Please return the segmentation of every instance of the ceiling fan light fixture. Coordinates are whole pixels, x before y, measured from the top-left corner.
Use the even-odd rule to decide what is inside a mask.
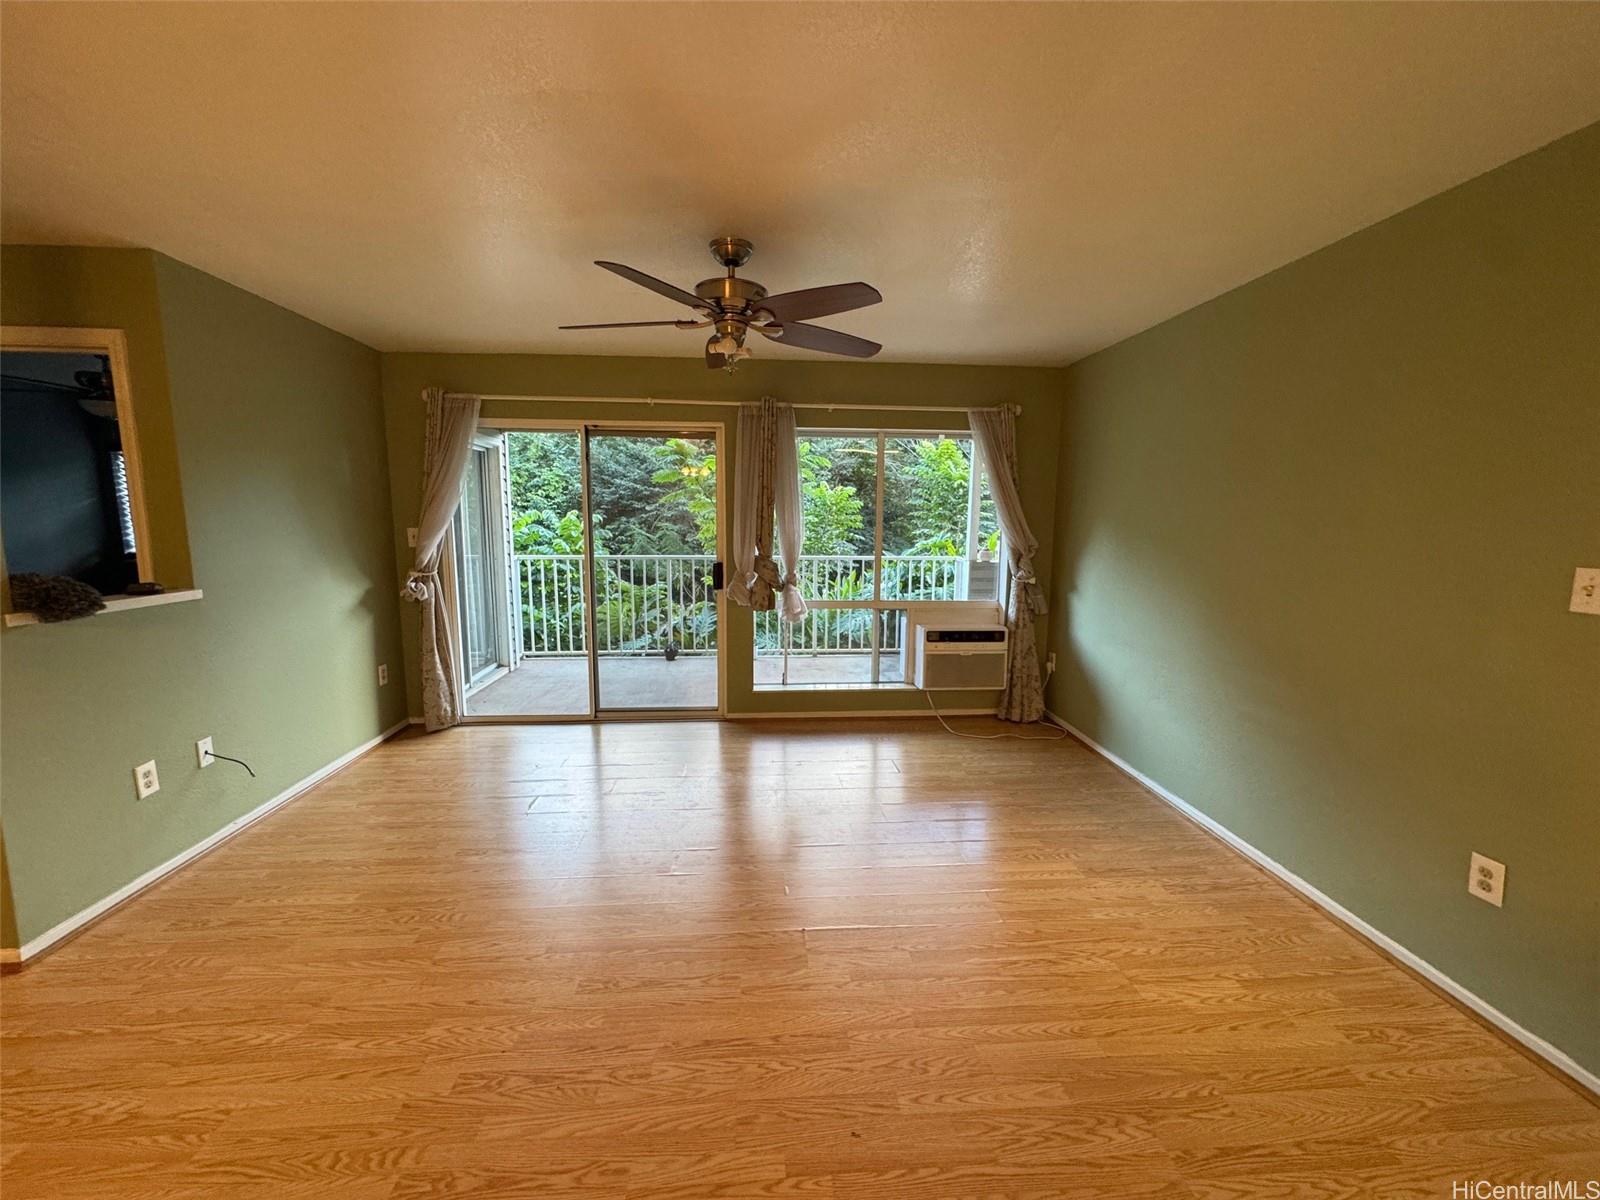
[[[738,362],[752,356],[744,344],[751,327],[767,338],[779,338],[795,348],[861,358],[872,357],[882,349],[879,344],[842,332],[804,323],[806,318],[850,311],[881,302],[883,296],[874,288],[860,281],[770,295],[762,284],[735,274],[750,258],[753,248],[745,239],[723,237],[709,243],[713,256],[726,270],[726,275],[699,282],[692,293],[618,262],[596,259],[596,265],[648,290],[695,310],[695,320],[623,322],[562,326],[564,330],[620,328],[673,325],[684,330],[714,325],[716,332],[706,343],[706,366],[732,371]]]

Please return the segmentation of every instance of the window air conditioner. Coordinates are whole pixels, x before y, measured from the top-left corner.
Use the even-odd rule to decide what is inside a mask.
[[[934,620],[929,623],[911,625],[909,644],[912,670],[910,674],[917,688],[925,690],[996,690],[1004,688],[1007,678],[1007,629],[991,621],[980,623]]]

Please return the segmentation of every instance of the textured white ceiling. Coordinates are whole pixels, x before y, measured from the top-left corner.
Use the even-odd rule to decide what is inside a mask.
[[[758,253],[745,272],[775,291],[864,278],[884,292],[883,305],[821,322],[884,342],[883,360],[1065,364],[1600,117],[1600,5],[1486,4],[293,4],[5,4],[0,29],[0,220],[6,240],[150,245],[380,348],[699,356],[703,335],[671,331],[557,333],[557,323],[678,317],[681,310],[589,264],[615,258],[684,286],[716,272],[704,242],[722,231],[753,239]],[[807,355],[763,342],[760,355]]]

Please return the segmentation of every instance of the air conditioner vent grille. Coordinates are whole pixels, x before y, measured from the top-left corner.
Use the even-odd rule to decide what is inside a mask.
[[[924,690],[999,690],[1006,685],[1008,652],[1007,631],[1003,625],[985,622],[967,622],[958,618],[946,624],[920,623],[912,626],[912,636],[907,643],[914,657],[912,675],[916,686]]]

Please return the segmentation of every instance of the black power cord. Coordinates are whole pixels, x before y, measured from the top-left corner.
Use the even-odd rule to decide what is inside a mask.
[[[224,755],[219,754],[211,750],[207,750],[207,754],[209,758],[229,761],[237,764],[243,766],[253,779],[257,776],[249,764],[239,759]]]

